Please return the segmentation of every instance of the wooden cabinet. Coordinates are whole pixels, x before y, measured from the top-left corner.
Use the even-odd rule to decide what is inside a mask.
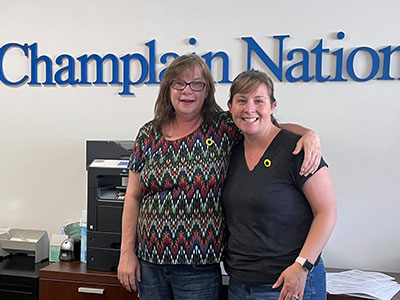
[[[78,262],[59,262],[50,265],[40,270],[39,297],[40,300],[78,300],[82,299],[89,300],[93,299],[104,300],[113,300],[117,299],[126,300],[138,300],[137,293],[130,293],[123,289],[119,283],[116,272],[107,272],[87,270],[86,264]]]

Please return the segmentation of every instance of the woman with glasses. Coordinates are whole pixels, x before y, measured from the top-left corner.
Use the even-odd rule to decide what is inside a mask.
[[[118,271],[118,277],[122,285],[129,291],[137,289],[141,300],[181,300],[186,299],[209,300],[218,299],[221,285],[220,263],[223,247],[223,238],[224,224],[220,199],[221,192],[228,166],[232,146],[242,137],[229,114],[223,111],[217,104],[214,97],[215,89],[212,76],[205,62],[198,55],[185,55],[176,59],[168,68],[161,82],[159,94],[155,106],[155,118],[140,129],[135,141],[129,165],[129,177],[123,212],[121,253]],[[319,163],[319,139],[313,132],[309,132],[305,145],[316,144],[318,148],[308,151],[310,158],[306,160],[302,172],[309,173],[315,170]],[[294,127],[301,131],[308,132],[303,127]]]

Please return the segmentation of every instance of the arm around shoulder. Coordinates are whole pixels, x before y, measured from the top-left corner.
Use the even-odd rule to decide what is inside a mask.
[[[289,123],[279,123],[279,127],[283,129],[287,130],[293,133],[298,135],[303,136],[309,131],[311,130],[307,128],[297,124]]]
[[[299,171],[299,175],[309,176],[307,175],[312,174],[318,169],[322,156],[321,147],[319,135],[315,131],[306,128],[300,125],[286,123],[288,124],[279,124],[280,127],[293,133],[302,136],[297,143],[295,148],[292,153],[295,155],[299,154],[302,149],[304,150],[304,159],[301,167]]]

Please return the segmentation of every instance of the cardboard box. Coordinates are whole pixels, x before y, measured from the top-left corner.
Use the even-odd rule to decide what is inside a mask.
[[[50,242],[49,250],[50,248],[49,261],[52,262],[58,262],[59,260],[60,248],[63,241],[68,238],[68,235],[62,234],[52,234]]]

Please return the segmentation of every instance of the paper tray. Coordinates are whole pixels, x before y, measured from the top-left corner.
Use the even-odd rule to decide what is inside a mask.
[[[0,240],[0,244],[1,248],[8,251],[12,253],[27,253],[35,256],[35,263],[40,262],[45,259],[48,259],[49,251],[49,240],[47,232],[42,230],[20,229],[10,229],[9,234],[9,239]]]

